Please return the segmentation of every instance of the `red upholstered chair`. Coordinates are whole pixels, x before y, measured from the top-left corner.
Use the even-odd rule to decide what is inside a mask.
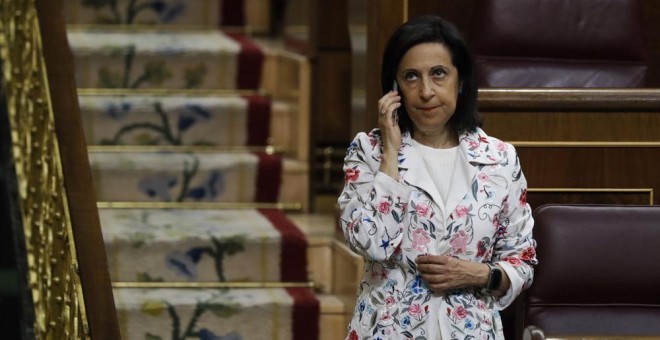
[[[647,69],[648,48],[645,42],[640,0],[479,0],[476,6],[471,34],[479,87],[643,87]]]
[[[543,330],[548,337],[570,334],[574,335],[639,336],[660,335],[660,206],[610,206],[546,205],[534,210],[535,225],[534,236],[538,244],[536,253],[540,263],[536,267],[534,283],[526,293],[524,322],[525,326],[533,325]]]

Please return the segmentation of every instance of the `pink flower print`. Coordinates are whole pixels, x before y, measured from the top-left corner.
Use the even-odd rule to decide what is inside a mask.
[[[463,205],[458,205],[460,206],[457,206],[454,212],[455,214],[458,218],[462,218],[466,216],[468,212],[468,208]]]
[[[373,137],[370,137],[370,143],[372,147],[372,148],[376,146],[378,143],[377,139]]]
[[[386,327],[384,331],[386,336],[387,335],[389,336],[390,334],[391,336],[392,330],[393,332],[392,327],[387,327],[387,329]]]
[[[489,176],[484,173],[479,173],[477,177],[478,177],[478,180],[483,182],[488,181],[489,177]]]
[[[500,141],[496,143],[496,147],[498,151],[502,152],[506,150],[506,144]]]
[[[360,170],[356,168],[349,168],[348,170],[347,168],[345,175],[346,181],[351,182],[355,182],[359,178]]]
[[[416,303],[414,303],[409,307],[408,311],[411,316],[415,318],[421,318],[422,314],[422,310],[420,305]]]
[[[453,235],[450,241],[450,244],[452,248],[452,252],[455,254],[459,254],[464,253],[467,249],[467,245],[469,241],[469,237],[465,231],[461,230],[458,231],[458,232]]]
[[[476,141],[474,140],[470,140],[468,141],[470,150],[472,150],[476,149],[479,145],[480,144]]]
[[[483,315],[483,317],[481,325],[482,330],[486,331],[490,331],[492,328],[492,321],[489,316],[485,315]]]
[[[493,225],[494,228],[497,229],[500,227],[499,214],[495,214],[492,221]]]
[[[386,307],[391,308],[395,303],[395,298],[393,296],[389,295],[384,300]]]
[[[419,216],[426,217],[429,211],[429,206],[427,205],[420,204],[415,206],[416,212],[418,215]]]
[[[483,257],[486,253],[488,250],[488,245],[483,238],[482,240],[478,241],[477,246],[477,257]]]
[[[476,305],[478,309],[482,310],[486,310],[486,304],[482,301],[481,300],[477,300]]]
[[[527,247],[522,253],[521,257],[523,261],[528,261],[532,260],[535,256],[536,255],[534,247]]]
[[[387,325],[391,325],[395,322],[394,321],[389,311],[385,310],[386,311],[383,311],[380,318],[380,322],[381,324],[387,326]]]
[[[430,238],[428,232],[422,228],[418,228],[413,232],[412,239],[413,237],[413,242],[412,247],[416,250],[422,253],[426,253],[427,251],[427,244],[429,244],[430,240]]]
[[[524,207],[526,205],[527,197],[527,189],[524,189],[521,194],[519,198],[519,200],[520,206]]]
[[[506,196],[503,201],[501,210],[501,214],[508,215],[509,213],[509,207],[508,196]]]
[[[522,262],[520,259],[513,257],[508,257],[504,259],[504,260],[514,266],[519,266],[523,263]]]
[[[378,205],[378,211],[383,214],[387,214],[390,212],[391,204],[389,201],[381,201]]]
[[[464,319],[467,315],[468,313],[465,307],[461,305],[459,305],[454,311],[454,316],[458,318],[459,319]]]

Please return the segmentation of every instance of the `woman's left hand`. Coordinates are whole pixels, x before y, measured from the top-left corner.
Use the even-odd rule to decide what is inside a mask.
[[[489,269],[486,264],[463,260],[444,255],[423,255],[416,258],[417,268],[422,278],[430,289],[436,293],[440,293],[449,290],[474,286],[483,287],[487,284]]]

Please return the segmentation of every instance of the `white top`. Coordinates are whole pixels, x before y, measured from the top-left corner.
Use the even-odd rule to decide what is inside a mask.
[[[440,149],[431,147],[421,144],[413,139],[412,140],[412,146],[418,151],[422,157],[426,168],[443,201],[443,204],[446,204],[451,186],[451,181],[458,156],[458,146],[445,149]]]
[[[450,148],[444,149],[435,148],[424,145],[412,139],[412,144],[422,157],[427,171],[432,179],[443,201],[443,205],[447,205],[447,200],[451,186],[451,181],[457,160],[458,156],[458,146]],[[438,340],[442,340],[441,335],[439,332],[435,339]]]

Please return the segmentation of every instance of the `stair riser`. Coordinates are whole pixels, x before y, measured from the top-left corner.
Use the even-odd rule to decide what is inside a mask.
[[[190,154],[168,153],[105,153],[91,152],[90,163],[92,168],[98,201],[196,201],[237,202],[254,202],[257,198],[257,177],[259,158],[253,154]],[[186,189],[184,187],[186,178],[190,178]],[[280,181],[277,177],[273,181]]]
[[[65,1],[67,22],[71,24],[124,24],[147,25],[174,25],[216,27],[220,22],[220,0],[203,0],[187,1],[169,0],[163,1],[163,8],[148,7],[144,8],[130,21],[129,16],[129,0],[117,0],[117,10],[115,15],[110,5],[97,8],[82,5],[82,0]],[[139,5],[147,1],[137,1],[135,5]]]
[[[145,170],[93,169],[93,175],[98,201],[126,201],[130,202],[157,201],[167,202],[184,201],[227,202],[256,202],[255,186],[256,178],[256,161],[251,163],[234,165],[227,167],[197,171],[189,184],[189,188],[185,189],[182,184],[185,170],[182,164],[176,164],[164,165],[162,170]],[[171,170],[167,170],[168,165]]]
[[[154,202],[162,201],[247,202],[268,202],[301,203],[306,210],[308,195],[308,166],[299,162],[284,160],[280,177],[274,175],[277,171],[265,165],[259,170],[259,164],[272,164],[278,160],[271,156],[239,153],[231,154],[204,153],[191,154],[159,153],[105,152],[90,152],[89,155],[98,201]],[[187,188],[184,188],[184,178],[190,178]],[[264,157],[267,163],[260,162],[259,157]]]
[[[137,25],[150,25],[182,27],[204,27],[215,28],[223,24],[231,26],[241,25],[255,32],[267,32],[270,25],[270,2],[266,0],[255,0],[233,1],[243,6],[238,9],[243,14],[223,14],[222,0],[196,0],[192,1],[166,0],[162,9],[149,7],[142,10],[135,16],[130,24]],[[108,5],[97,9],[90,6],[82,6],[82,0],[65,1],[65,11],[67,19],[67,23],[79,25],[120,24],[129,24],[128,16],[129,10],[129,0],[117,0],[117,14],[114,14],[112,8]],[[147,2],[147,0],[137,1],[137,5]],[[178,5],[184,7],[174,7]]]
[[[148,334],[163,339],[172,339],[173,330],[178,330],[179,337],[191,325],[192,331],[189,336],[201,331],[206,337],[198,335],[195,337],[213,339],[210,335],[223,336],[234,333],[244,339],[293,339],[292,320],[293,299],[282,289],[257,290],[241,289],[234,289],[223,292],[216,290],[173,290],[114,289],[115,299],[123,339],[145,339]],[[210,308],[203,309],[196,319],[192,316],[205,303],[210,304]],[[167,302],[173,307],[168,312]],[[257,327],[254,320],[259,320]]]
[[[236,80],[238,63],[235,54],[197,54],[164,56],[156,55],[139,55],[134,58],[129,71],[125,64],[126,57],[122,53],[115,55],[75,55],[77,65],[75,75],[77,86],[85,88],[130,88],[197,89],[222,89],[231,90],[237,88]],[[157,75],[148,78],[144,81],[139,80],[147,75],[149,69],[157,69]]]
[[[193,281],[198,282],[217,282],[221,281],[236,282],[277,282],[282,280],[280,276],[280,262],[281,256],[279,239],[274,240],[263,240],[263,243],[255,243],[259,240],[247,240],[243,245],[243,249],[236,254],[228,255],[221,260],[205,253],[196,264],[186,253],[197,248],[213,248],[212,240],[186,241],[174,244],[170,243],[161,244],[156,242],[150,242],[140,247],[130,243],[113,243],[106,246],[109,267],[112,281],[123,282],[144,281],[147,276],[155,280],[169,282]],[[241,235],[246,238],[254,235]],[[217,273],[220,269],[222,274]]]
[[[270,99],[258,97],[252,100],[242,97],[156,97],[102,96],[81,96],[79,100],[81,108],[84,127],[88,144],[93,145],[210,145],[223,147],[257,145],[266,146],[268,139],[270,116]]]

